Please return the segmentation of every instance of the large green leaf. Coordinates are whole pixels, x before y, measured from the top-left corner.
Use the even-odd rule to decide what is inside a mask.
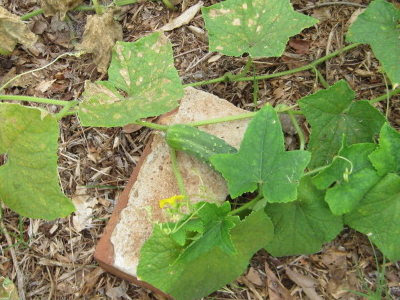
[[[254,57],[277,57],[281,56],[290,37],[299,33],[305,28],[309,27],[317,23],[318,20],[294,11],[289,0],[228,0],[202,9],[202,11],[209,37],[210,51],[218,51],[226,55],[237,56],[247,53]]]
[[[125,125],[141,118],[156,116],[174,109],[177,105],[177,100],[183,97],[183,88],[179,77],[173,63],[172,45],[162,33],[154,33],[133,43],[129,42],[117,42],[113,49],[112,60],[108,72],[109,77],[108,81],[99,81],[95,83],[87,82],[84,94],[84,100],[79,106],[78,112],[82,125],[87,126],[109,127]]]
[[[394,86],[400,85],[400,29],[399,25],[400,19],[400,10],[393,4],[383,0],[374,0],[368,7],[356,20],[349,29],[346,37],[348,41],[355,42],[366,43],[370,45],[375,55],[381,63],[383,67]]]
[[[212,165],[220,172],[227,181],[230,195],[235,198],[246,192],[250,192],[256,190],[259,185],[263,194],[268,202],[288,202],[297,199],[297,187],[301,176],[310,159],[310,153],[306,151],[285,151],[283,134],[280,122],[276,112],[269,104],[258,112],[250,123],[246,131],[238,153],[230,154],[216,154],[210,158]]]
[[[270,217],[274,225],[275,231],[274,238],[266,245],[266,250],[274,256],[297,255],[314,253],[320,250],[323,244],[333,239],[343,229],[343,222],[341,217],[334,216],[329,209],[324,201],[324,192],[319,190],[314,187],[309,176],[302,177],[298,190],[298,197],[297,201],[286,203],[281,203],[267,204],[265,210]]]
[[[207,295],[227,284],[231,282],[241,275],[248,265],[250,259],[254,253],[270,241],[273,235],[273,227],[271,222],[267,215],[261,210],[253,213],[245,219],[239,222],[231,231],[231,238],[236,250],[235,254],[227,254],[218,247],[214,247],[204,254],[189,262],[184,262],[177,259],[183,248],[178,244],[167,234],[162,230],[161,226],[156,224],[150,237],[142,247],[139,261],[138,272],[138,278],[149,283],[178,300],[198,299]]]
[[[379,175],[383,175],[390,172],[396,173],[400,172],[400,133],[391,127],[389,124],[385,123],[381,130],[380,135],[379,144],[379,148],[374,151],[369,157],[373,165],[377,170]]]
[[[354,209],[373,185],[377,183],[380,179],[368,158],[368,156],[377,146],[371,143],[362,143],[348,146],[344,145],[339,154],[328,168],[323,171],[313,178],[313,182],[317,188],[323,190],[328,189],[325,196],[325,201],[328,203],[331,210],[335,215],[340,215],[348,213]]]
[[[60,189],[57,167],[57,158],[59,127],[56,118],[38,109],[21,106],[16,104],[0,103],[0,154],[6,154],[7,159],[6,164],[0,167],[0,198],[9,208],[26,217],[34,218],[53,219],[66,216],[74,211],[74,207],[69,199],[64,196]]]
[[[311,161],[309,167],[313,168],[329,164],[334,156],[337,154],[341,146],[343,135],[345,135],[349,144],[368,142],[372,142],[375,135],[378,135],[381,127],[385,121],[383,115],[366,101],[353,101],[355,94],[344,80],[340,80],[328,89],[319,91],[312,95],[303,98],[298,102],[301,108],[312,128],[310,140],[308,147],[312,154]]]
[[[366,234],[378,247],[386,257],[393,261],[400,260],[400,175],[389,173],[384,177],[365,195],[364,199],[360,202],[355,210],[345,216],[344,220],[346,224],[360,232]]]

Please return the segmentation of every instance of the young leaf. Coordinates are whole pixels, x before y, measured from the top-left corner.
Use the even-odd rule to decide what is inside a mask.
[[[215,155],[210,158],[212,164],[216,170],[220,171],[228,183],[228,187],[230,195],[235,198],[246,192],[255,191],[259,184],[261,188],[264,196],[268,202],[287,202],[295,200],[297,196],[297,187],[301,176],[310,159],[310,153],[306,151],[285,151],[283,134],[279,119],[274,109],[269,104],[258,112],[250,123],[247,129],[238,153],[232,154],[219,154]]]
[[[239,222],[231,231],[231,236],[232,242],[236,250],[235,254],[227,254],[218,247],[214,247],[207,252],[193,260],[188,262],[181,261],[177,259],[182,249],[172,238],[161,229],[159,225],[155,225],[152,234],[142,247],[139,261],[138,272],[138,278],[147,282],[164,292],[170,295],[177,300],[198,299],[209,294],[234,280],[241,275],[248,265],[249,261],[253,254],[269,242],[273,235],[273,227],[271,222],[267,215],[261,210],[253,213],[245,219]]]
[[[389,124],[385,123],[382,128],[380,133],[379,146],[369,157],[373,165],[377,170],[379,175],[383,175],[391,172],[396,173],[400,173],[400,133],[391,127]]]
[[[70,200],[64,196],[60,189],[57,168],[57,158],[59,127],[56,118],[49,114],[45,115],[38,109],[25,107],[17,104],[0,103],[0,153],[6,154],[7,159],[6,164],[0,167],[0,198],[9,208],[26,217],[33,218],[53,219],[66,216],[75,210]]]
[[[341,217],[334,216],[329,209],[324,201],[324,192],[316,189],[313,185],[309,176],[305,176],[301,180],[298,190],[298,200],[288,203],[281,203],[267,204],[265,210],[270,217],[274,225],[275,231],[274,238],[265,246],[266,250],[274,256],[309,254],[319,251],[324,243],[333,239],[343,229],[343,222]]]
[[[8,11],[4,8],[0,6],[0,55],[7,55],[11,53],[14,49],[17,43],[20,43],[26,46],[30,46],[34,44],[37,40],[37,36],[31,32],[26,24],[20,20],[19,16],[13,14]]]
[[[372,142],[375,135],[379,133],[381,127],[384,123],[385,119],[383,115],[366,101],[353,101],[355,94],[344,80],[340,80],[328,89],[319,91],[312,95],[302,98],[299,102],[300,107],[312,127],[312,131],[308,148],[313,153],[309,167],[314,168],[329,164],[333,158],[340,149],[343,135],[345,135],[349,144],[368,142]]]
[[[366,234],[378,247],[386,257],[393,261],[400,260],[400,175],[389,173],[384,177],[374,186],[370,190],[354,211],[344,216],[344,220],[346,224],[360,232]]]
[[[346,147],[345,142],[341,150],[330,166],[312,179],[317,188],[323,190],[328,189],[325,196],[325,199],[334,215],[340,215],[348,213],[354,209],[373,185],[377,183],[380,179],[369,160],[368,156],[376,148],[376,144],[368,143],[354,144]],[[330,186],[336,184],[332,187]]]
[[[346,37],[349,42],[357,42],[369,44],[378,60],[380,61],[389,78],[394,86],[400,85],[400,38],[399,40],[400,30],[399,24],[400,20],[400,10],[393,4],[383,0],[376,0],[371,2],[367,9],[363,13],[359,15],[355,22],[350,27]]]
[[[177,100],[183,96],[183,89],[177,72],[173,64],[172,45],[162,33],[154,33],[133,43],[123,42],[117,42],[113,50],[112,59],[108,72],[109,77],[108,81],[99,81],[95,83],[87,83],[84,94],[84,100],[79,106],[78,113],[83,126],[104,127],[123,126],[141,118],[156,116],[169,111],[177,106]]]
[[[230,233],[231,229],[235,227],[239,220],[239,217],[235,216],[229,216],[228,214],[231,210],[230,202],[225,202],[222,206],[217,206],[216,204],[204,202],[199,202],[196,206],[197,214],[196,214],[203,224],[203,231],[196,236],[194,241],[187,246],[181,253],[177,259],[183,262],[188,262],[209,251],[214,247],[218,247],[227,254],[234,254],[236,250],[231,240]],[[193,224],[188,224],[191,230]]]
[[[294,11],[289,0],[227,0],[220,3],[202,9],[202,11],[209,37],[210,51],[217,51],[226,55],[235,56],[240,56],[244,53],[248,53],[254,57],[277,57],[281,56],[290,37],[299,33],[305,28],[312,26],[318,22],[318,20]]]
[[[94,62],[97,66],[97,70],[102,73],[106,74],[111,57],[111,52],[115,42],[123,39],[122,26],[114,20],[114,13],[112,9],[110,9],[101,15],[96,14],[87,17],[87,21],[85,26],[85,30],[83,34],[82,42],[76,46],[78,50],[82,50],[86,53],[92,53],[93,55]]]

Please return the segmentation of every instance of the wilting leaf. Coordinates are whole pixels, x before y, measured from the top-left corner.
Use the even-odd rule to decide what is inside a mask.
[[[71,10],[80,5],[83,1],[84,0],[61,0],[63,1],[57,0],[40,0],[40,4],[42,9],[43,9],[45,16],[53,16],[58,15],[62,21],[64,19],[67,12]]]

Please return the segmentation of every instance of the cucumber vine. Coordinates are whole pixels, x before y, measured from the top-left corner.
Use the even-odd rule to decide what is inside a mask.
[[[57,173],[58,121],[67,115],[77,115],[83,126],[114,127],[134,123],[165,133],[174,172],[181,195],[163,201],[160,206],[169,206],[181,219],[154,225],[153,233],[143,246],[137,270],[138,277],[177,299],[195,299],[203,297],[233,280],[243,272],[253,254],[263,247],[274,256],[307,254],[319,251],[323,244],[335,238],[345,225],[367,235],[389,260],[400,260],[400,134],[373,105],[400,93],[400,52],[399,27],[400,9],[385,0],[374,0],[350,27],[346,38],[350,44],[304,66],[272,74],[251,75],[253,59],[257,57],[280,57],[290,36],[316,24],[318,20],[294,11],[289,0],[226,0],[202,9],[211,50],[232,56],[250,55],[245,67],[239,74],[226,74],[218,78],[183,84],[174,66],[172,45],[162,33],[155,32],[134,42],[117,42],[113,50],[107,81],[86,82],[82,100],[69,101],[4,94],[8,81],[0,89],[0,154],[6,154],[6,163],[0,167],[0,199],[7,206],[25,217],[49,219],[65,217],[74,211],[72,203],[60,190]],[[265,105],[258,111],[181,125],[162,125],[141,119],[163,114],[176,108],[185,88],[224,82],[251,81],[254,87],[261,81],[306,71],[312,71],[324,89],[301,99],[293,107]],[[320,64],[363,45],[369,44],[382,66],[391,90],[375,99],[355,101],[355,93],[343,79],[330,86],[318,69]],[[177,166],[175,151],[185,151],[205,161],[225,178],[231,198],[235,199],[248,192],[256,193],[253,199],[235,208],[228,200],[220,205],[204,202],[191,204]],[[249,118],[249,124],[239,149],[235,149],[216,137],[207,134],[195,127]],[[289,114],[299,138],[299,150],[286,151],[278,114]],[[28,107],[6,101],[27,101],[60,106],[61,110],[55,115],[44,109]],[[311,127],[311,139],[307,142],[294,114],[303,114]],[[94,10],[100,14],[108,8],[93,0],[93,7],[78,6],[76,10]],[[116,6],[130,4],[136,1],[121,0],[113,2]],[[26,20],[43,12],[38,10],[20,18]],[[252,96],[257,101],[257,87]],[[168,1],[162,1],[168,6],[174,6]],[[82,53],[68,53],[63,55],[78,55]]]

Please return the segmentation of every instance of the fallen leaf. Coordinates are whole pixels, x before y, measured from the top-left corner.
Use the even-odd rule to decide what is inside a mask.
[[[67,12],[71,10],[80,5],[83,1],[84,0],[62,0],[64,1],[56,0],[40,0],[40,5],[44,12],[45,16],[55,16],[57,15],[62,20],[64,19]]]
[[[82,41],[81,43],[77,45],[78,50],[82,50],[88,53],[93,53],[94,62],[97,64],[97,70],[103,74],[107,72],[108,67],[111,57],[111,52],[114,45],[117,40],[122,40],[123,37],[122,32],[122,26],[114,20],[114,13],[111,9],[101,15],[97,15],[88,16]]]
[[[196,4],[188,9],[179,16],[168,23],[161,28],[160,27],[160,31],[170,31],[174,29],[178,28],[189,23],[195,16],[199,11],[203,5],[204,3],[201,1]]]
[[[75,206],[76,210],[72,219],[74,228],[79,232],[91,225],[93,208],[98,202],[96,198],[91,198],[87,193],[86,188],[77,186],[76,195],[72,197],[72,201]]]
[[[97,267],[84,277],[84,284],[82,288],[81,293],[82,295],[86,295],[89,294],[90,291],[93,291],[95,286],[98,282],[99,277],[105,272],[102,268],[98,267]]]
[[[22,44],[27,47],[31,47],[37,40],[37,36],[31,32],[26,24],[20,20],[19,16],[13,14],[8,11],[4,8],[0,6],[0,55],[6,55],[10,54],[18,43]]]
[[[246,276],[247,280],[248,280],[252,283],[256,285],[261,286],[263,285],[263,281],[261,280],[260,275],[253,267],[250,267],[250,268]]]
[[[35,90],[42,92],[40,93],[45,93],[52,85],[56,80],[57,79],[52,79],[54,80],[44,80],[39,83],[35,88]]]
[[[289,292],[278,279],[269,267],[267,263],[265,263],[265,272],[266,274],[268,291],[270,300],[291,300],[293,299]]]
[[[296,50],[296,53],[301,54],[307,54],[309,50],[310,46],[310,42],[308,41],[303,40],[299,39],[291,39],[289,42],[290,47],[291,47]]]
[[[316,280],[313,278],[296,272],[286,267],[285,270],[288,277],[300,287],[301,287],[310,300],[322,300],[323,298],[319,296],[315,290],[315,287],[317,284]]]

